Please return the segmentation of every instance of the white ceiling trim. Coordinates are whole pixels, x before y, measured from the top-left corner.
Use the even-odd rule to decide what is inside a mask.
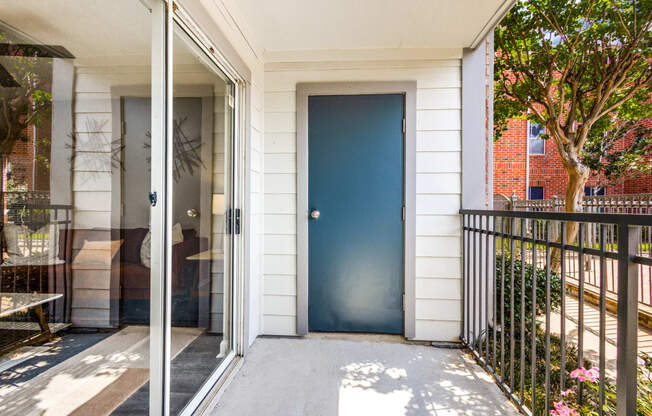
[[[492,17],[485,25],[479,33],[475,36],[470,48],[475,49],[488,35],[498,24],[506,14],[513,6],[517,0],[505,0],[496,10]]]
[[[404,60],[435,60],[458,59],[462,57],[462,48],[394,48],[392,49],[356,49],[334,50],[311,50],[289,51],[265,51],[264,58],[264,63],[302,62],[363,61]]]

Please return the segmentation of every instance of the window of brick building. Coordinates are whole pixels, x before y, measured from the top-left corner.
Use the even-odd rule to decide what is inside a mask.
[[[596,188],[591,186],[585,186],[584,188],[584,192],[586,196],[605,195],[605,189],[606,188],[602,187],[596,190]]]
[[[545,140],[541,139],[541,135],[545,133],[545,127],[539,124],[528,121],[527,127],[528,149],[528,154],[533,155],[545,155]]]
[[[540,200],[544,199],[544,187],[542,186],[532,186],[530,187],[529,188],[529,194],[528,199],[531,200]]]

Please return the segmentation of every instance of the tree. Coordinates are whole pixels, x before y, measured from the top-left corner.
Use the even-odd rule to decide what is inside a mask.
[[[596,137],[590,137],[584,147],[582,162],[593,172],[595,172],[597,179],[595,189],[599,189],[607,185],[624,179],[647,175],[652,175],[652,133],[651,120],[642,121],[633,119],[616,120],[612,128],[603,135]]]
[[[649,97],[652,83],[652,0],[531,0],[518,2],[495,30],[496,55],[494,76],[495,86],[494,115],[495,137],[499,138],[509,118],[524,117],[546,127],[544,138],[553,141],[568,175],[568,182],[565,194],[565,210],[571,212],[580,211],[584,189],[592,168],[612,172],[607,167],[613,162],[609,157],[609,138],[622,134],[623,126],[635,128],[640,120],[652,116],[652,102]],[[577,223],[568,223],[567,228],[567,241],[573,241],[577,233]],[[586,158],[590,149],[604,149],[601,157]],[[645,158],[631,158],[626,148],[618,157],[631,161]]]
[[[51,94],[52,70],[52,59],[48,59],[48,51],[38,45],[18,43],[11,32],[0,26],[0,163],[4,166],[5,161],[13,150],[17,141],[32,141],[31,133],[28,127],[37,126],[44,120],[50,116],[52,98]],[[48,139],[42,138],[38,141],[47,144]],[[47,160],[41,162],[47,164]]]

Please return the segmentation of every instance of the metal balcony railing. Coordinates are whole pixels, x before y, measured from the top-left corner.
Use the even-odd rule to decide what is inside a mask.
[[[582,202],[583,212],[592,213],[611,213],[634,214],[652,214],[652,193],[641,193],[639,194],[627,194],[605,195],[584,196]],[[552,199],[538,200],[520,200],[514,199],[510,202],[512,210],[543,211],[552,211],[559,212],[565,210],[565,203],[563,198],[559,197],[553,197]]]
[[[652,404],[648,382],[645,392],[640,390],[640,360],[648,357],[645,353],[646,343],[637,344],[640,334],[648,334],[639,325],[639,296],[639,273],[641,266],[652,267],[649,249],[641,243],[641,232],[652,225],[652,215],[581,213],[461,210],[463,231],[463,317],[462,340],[510,398],[526,414],[549,415],[555,404],[563,401],[573,407],[594,408],[597,414],[636,415],[642,400]],[[596,265],[595,298],[586,297],[585,278],[587,260],[594,260]],[[581,382],[570,373],[577,368],[595,368],[600,377],[594,382]],[[587,246],[585,237],[588,229],[596,230],[596,238]],[[573,227],[577,227],[577,238],[562,244]],[[571,291],[573,276],[577,276],[576,287]],[[612,276],[616,283],[610,286],[607,279]],[[606,292],[610,287],[616,291],[612,296]],[[615,307],[607,308],[610,300]]]
[[[582,203],[584,213],[619,214],[629,214],[648,215],[652,214],[652,193],[638,194],[585,196]],[[512,209],[539,212],[564,212],[564,201],[561,197],[547,200],[512,200],[511,205]],[[652,308],[652,266],[639,264],[639,280],[638,301],[648,307]],[[583,277],[589,291],[597,287],[599,278],[596,257],[586,259]],[[652,227],[641,227],[639,246],[642,250],[641,256],[652,257]],[[593,223],[586,226],[583,235],[585,247],[597,247],[599,238],[598,223]],[[617,290],[617,281],[615,277],[616,261],[607,259],[607,291],[613,295]],[[607,225],[606,236],[606,246],[617,245],[616,225]],[[570,277],[579,281],[578,258],[569,258],[567,262],[569,266],[568,272]],[[559,222],[551,228],[552,239],[557,240],[560,231]],[[543,225],[539,223],[536,238],[543,239]],[[576,253],[568,253],[572,256],[576,256]],[[528,221],[526,226],[530,226]]]

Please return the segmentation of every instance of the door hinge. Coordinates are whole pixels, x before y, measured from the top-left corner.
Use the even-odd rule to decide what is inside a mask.
[[[406,133],[406,120],[404,117],[402,120],[402,132],[405,133]]]
[[[405,293],[403,293],[402,296],[402,310],[405,311]]]
[[[405,221],[406,219],[406,207],[404,206],[402,206],[402,221]]]
[[[228,104],[231,109],[235,108],[234,107],[234,96],[233,96],[229,94],[228,97]]]

